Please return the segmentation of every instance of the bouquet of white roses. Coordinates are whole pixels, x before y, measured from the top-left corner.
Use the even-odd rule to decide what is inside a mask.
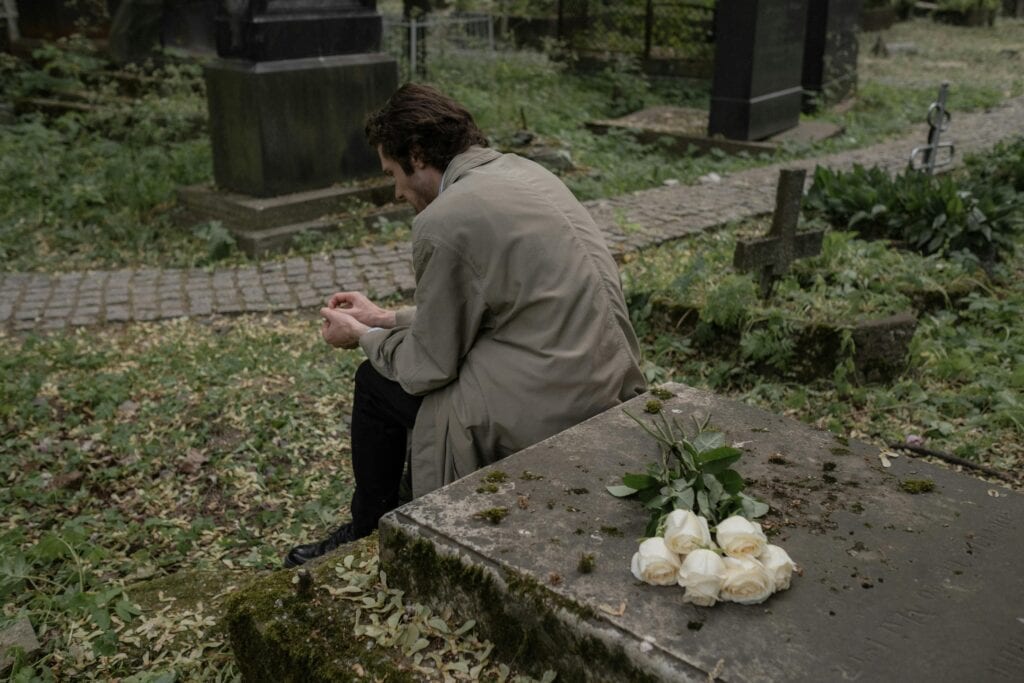
[[[657,439],[662,449],[662,462],[650,466],[645,474],[625,474],[622,485],[606,487],[616,497],[637,497],[651,513],[645,539],[632,559],[632,572],[638,579],[654,585],[680,585],[686,589],[684,600],[701,606],[713,606],[718,600],[757,605],[775,592],[788,588],[796,565],[781,547],[769,544],[759,524],[750,520],[764,515],[770,507],[743,493],[745,481],[731,466],[743,455],[740,450],[726,445],[723,434],[707,430],[708,419],[698,424],[696,437],[687,440],[677,421],[659,412],[660,421],[649,426],[634,416],[629,415]],[[715,532],[712,540],[711,523]]]
[[[637,579],[655,585],[678,585],[685,588],[684,600],[702,606],[712,606],[719,601],[729,601],[744,604],[759,604],[775,592],[789,588],[796,565],[783,548],[768,543],[760,525],[737,515],[720,522],[715,529],[714,541],[706,519],[688,510],[675,510],[666,517],[662,535],[646,538],[632,558],[631,569]]]

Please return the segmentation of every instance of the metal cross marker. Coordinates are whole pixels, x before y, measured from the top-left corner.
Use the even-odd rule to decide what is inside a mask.
[[[798,225],[806,171],[802,169],[785,169],[780,171],[775,208],[771,229],[766,237],[752,240],[738,240],[734,256],[734,267],[742,272],[757,271],[762,297],[766,298],[770,295],[776,281],[788,272],[790,265],[797,259],[817,255],[821,250],[824,231],[814,231],[797,234],[796,229]]]
[[[948,129],[951,121],[951,116],[946,107],[946,101],[948,90],[948,82],[944,82],[940,87],[937,100],[930,105],[926,118],[929,125],[928,145],[914,148],[910,154],[909,167],[913,170],[922,170],[931,175],[936,168],[940,168],[951,164],[955,153],[955,148],[953,144],[940,142],[941,133]],[[939,150],[948,150],[948,156],[939,161]]]

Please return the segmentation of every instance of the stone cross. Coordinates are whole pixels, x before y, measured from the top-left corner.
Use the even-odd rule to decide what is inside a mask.
[[[738,240],[734,256],[734,267],[741,272],[757,271],[762,297],[766,298],[770,295],[776,281],[787,273],[792,262],[798,259],[817,255],[821,250],[824,231],[815,231],[797,234],[796,230],[799,218],[806,170],[800,169],[782,169],[777,187],[776,204],[770,231],[766,237],[752,240]]]

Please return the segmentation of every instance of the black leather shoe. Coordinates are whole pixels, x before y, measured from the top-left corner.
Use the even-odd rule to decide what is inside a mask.
[[[296,567],[335,549],[339,546],[359,539],[370,534],[358,534],[354,529],[353,524],[349,522],[341,526],[333,532],[325,539],[319,542],[299,545],[291,549],[285,558],[283,564],[286,569]]]

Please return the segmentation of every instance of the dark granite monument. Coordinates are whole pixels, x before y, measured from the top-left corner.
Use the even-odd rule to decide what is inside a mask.
[[[205,69],[216,185],[220,188],[259,198],[320,188],[380,172],[377,156],[364,140],[363,124],[366,113],[380,106],[397,87],[397,64],[393,58],[379,53],[381,24],[375,0],[222,0],[217,21],[218,59]]]
[[[852,93],[856,86],[858,49],[857,30],[864,0],[821,0],[809,3],[808,7],[802,81],[804,92],[804,110],[810,112],[816,110],[818,106],[826,106],[840,101]]]
[[[802,103],[802,72],[807,14],[807,0],[718,0],[715,21],[716,49],[708,133],[738,140],[760,140],[798,125]]]

